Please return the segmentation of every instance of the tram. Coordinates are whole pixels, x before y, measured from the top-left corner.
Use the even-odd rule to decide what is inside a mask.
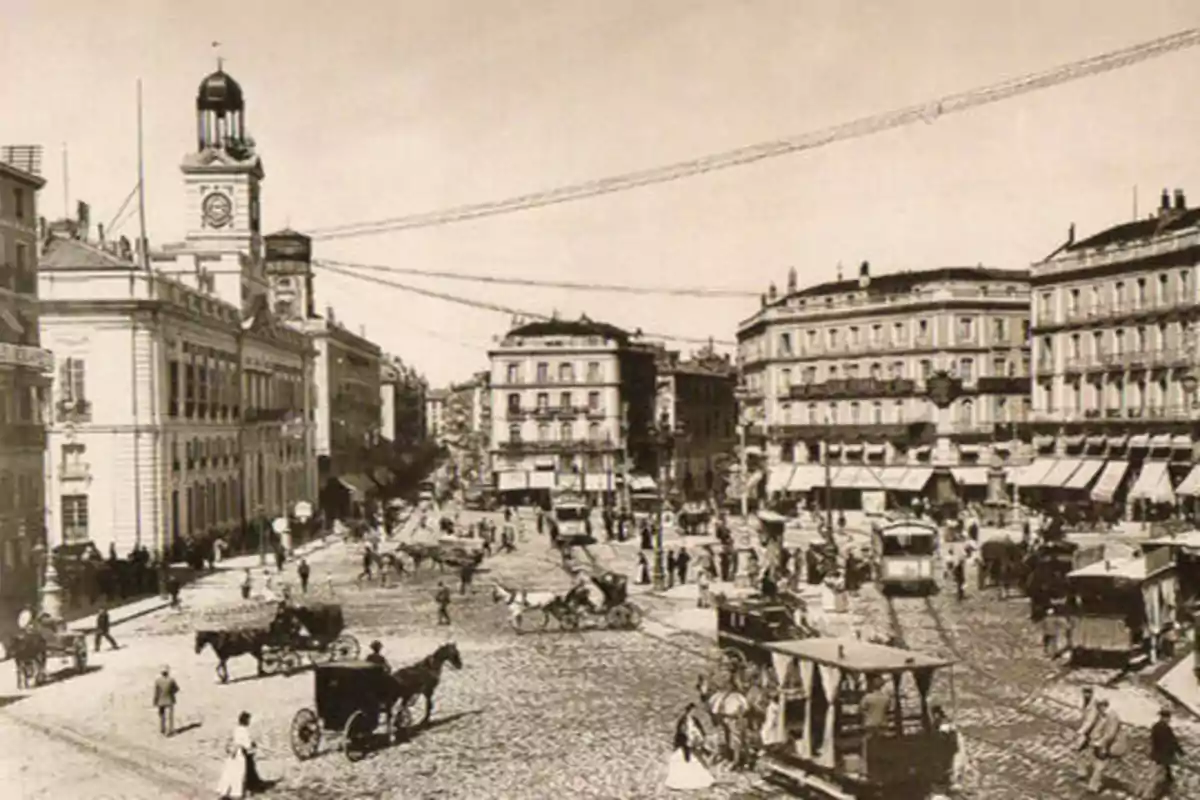
[[[912,520],[898,520],[884,525],[876,530],[874,541],[874,551],[877,564],[877,580],[881,591],[886,594],[898,591],[929,593],[936,591],[938,529],[932,525]]]

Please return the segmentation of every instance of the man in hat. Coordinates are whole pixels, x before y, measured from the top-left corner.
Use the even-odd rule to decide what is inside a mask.
[[[371,653],[367,656],[365,660],[370,663],[380,667],[390,672],[390,666],[382,653],[382,649],[383,645],[380,641],[376,640],[370,643],[370,647]]]
[[[1090,776],[1087,783],[1088,789],[1093,793],[1100,793],[1103,787],[1103,780],[1110,761],[1119,757],[1120,753],[1113,753],[1113,747],[1120,732],[1121,723],[1117,716],[1112,712],[1106,699],[1099,699],[1096,703],[1097,714],[1096,721],[1088,737],[1088,745],[1090,749],[1091,763]]]
[[[174,709],[179,688],[178,684],[170,675],[169,666],[163,665],[160,676],[154,682],[153,705],[157,709],[160,721],[160,734],[164,736],[172,736],[174,732]]]
[[[1158,800],[1171,797],[1173,782],[1172,765],[1184,754],[1177,737],[1170,725],[1171,711],[1165,707],[1160,710],[1158,721],[1152,726],[1150,734],[1150,749],[1151,771],[1140,797],[1144,800]]]
[[[445,586],[444,582],[439,581],[438,588],[435,594],[435,601],[437,605],[437,612],[438,616],[437,620],[439,625],[451,625],[451,620],[449,614],[448,608],[451,601],[451,593],[448,587]]]

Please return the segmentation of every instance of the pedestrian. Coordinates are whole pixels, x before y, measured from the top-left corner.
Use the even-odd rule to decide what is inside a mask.
[[[154,682],[153,705],[157,709],[160,721],[160,734],[167,737],[174,735],[174,709],[179,688],[178,684],[170,674],[169,666],[163,665],[160,676]]]
[[[639,551],[637,555],[637,577],[636,582],[640,585],[648,585],[650,582],[650,569],[648,561],[644,552]]]
[[[302,593],[306,594],[310,575],[310,568],[306,560],[302,557],[297,568],[297,572],[301,587]]]
[[[250,568],[246,568],[240,585],[241,596],[243,600],[249,600],[251,595],[252,585],[252,577]]]
[[[640,527],[640,550],[647,551],[653,549],[653,544],[651,534],[648,524],[644,521]]]
[[[1176,735],[1170,724],[1171,711],[1165,707],[1160,710],[1158,721],[1152,726],[1150,734],[1150,750],[1151,770],[1140,794],[1141,800],[1158,800],[1171,797],[1173,784],[1172,766],[1184,753]]]
[[[679,578],[680,585],[686,584],[689,563],[692,558],[685,547],[681,547],[680,551],[676,557],[676,566]]]
[[[181,585],[177,577],[173,574],[168,574],[165,583],[166,591],[170,599],[170,608],[177,610],[181,609],[179,596],[181,588]]]
[[[118,645],[111,635],[110,630],[111,625],[108,608],[106,604],[102,604],[96,618],[94,640],[94,651],[99,653],[102,639],[107,640],[112,650],[120,649]]]
[[[282,573],[286,558],[286,554],[281,544],[277,544],[275,548],[274,554],[278,572]]]
[[[1111,709],[1107,700],[1102,699],[1097,702],[1097,720],[1090,733],[1089,740],[1091,767],[1090,776],[1087,783],[1088,790],[1097,794],[1102,791],[1104,777],[1109,767],[1110,762],[1124,755],[1125,744],[1120,741],[1124,739],[1121,722]]]
[[[1061,647],[1060,637],[1063,629],[1063,619],[1057,615],[1055,609],[1051,607],[1046,609],[1045,614],[1042,620],[1043,648],[1045,655],[1052,660],[1058,657]]]
[[[459,569],[460,587],[460,594],[465,595],[470,588],[473,592],[473,578],[479,564],[479,560],[471,559],[461,565]]]
[[[231,737],[226,746],[227,758],[217,786],[218,797],[224,800],[239,800],[249,793],[257,793],[270,787],[258,774],[255,760],[257,748],[249,729],[251,718],[249,712],[242,711],[239,715],[237,724]]]
[[[714,785],[714,777],[700,757],[707,737],[698,717],[695,703],[689,703],[676,724],[673,739],[673,749],[669,759],[665,784],[666,788],[674,790],[697,791],[707,789]]]
[[[355,580],[360,586],[364,577],[370,582],[373,578],[372,570],[373,568],[373,555],[369,544],[364,547],[362,558],[362,570]]]
[[[438,625],[450,625],[451,621],[448,610],[451,599],[451,593],[448,587],[445,586],[444,582],[439,581],[438,588],[435,597],[438,615],[437,619]]]
[[[956,560],[952,567],[952,575],[956,588],[956,596],[958,601],[961,602],[965,599],[965,583],[966,579],[965,572],[965,556]]]
[[[677,570],[677,560],[675,551],[668,549],[666,556],[666,574],[667,588],[671,588],[674,584],[674,580]]]
[[[700,570],[697,576],[698,593],[697,600],[697,608],[709,608],[711,604],[710,593],[710,577],[708,571]]]

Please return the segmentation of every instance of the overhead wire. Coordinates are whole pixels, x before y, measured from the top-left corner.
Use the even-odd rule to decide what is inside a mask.
[[[396,289],[431,298],[465,306],[515,316],[544,320],[552,319],[551,315],[526,310],[487,301],[483,301],[428,289],[401,282],[355,272],[349,269],[324,262],[314,261],[314,265],[321,269],[350,278]],[[696,344],[713,344],[727,346],[736,346],[735,342],[726,340],[680,336],[642,331],[641,335],[645,338]]]
[[[733,298],[739,299],[759,297],[761,293],[746,290],[694,287],[636,286],[600,283],[563,281],[497,276],[393,266],[367,264],[327,259],[314,259],[314,263],[349,269],[499,285],[560,289],[574,291],[604,292],[641,295],[661,295],[683,297],[724,299]]]
[[[111,232],[117,230],[117,221],[130,205],[131,201],[137,194],[139,186],[136,183],[133,188],[125,198],[121,204],[106,228],[106,230]]]
[[[1119,69],[1200,44],[1200,29],[1193,28],[1118,50],[967,91],[948,95],[933,101],[873,115],[799,135],[649,169],[640,170],[493,201],[473,203],[430,212],[411,214],[365,222],[343,224],[308,230],[315,240],[334,240],[451,224],[480,218],[509,214],[669,182],[791,154],[920,122],[932,123],[942,116],[996,103],[1016,96]]]

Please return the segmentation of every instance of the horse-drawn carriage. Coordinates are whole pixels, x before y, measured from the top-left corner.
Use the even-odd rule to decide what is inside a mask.
[[[60,622],[43,615],[36,619],[23,619],[8,648],[16,664],[18,688],[40,685],[45,680],[48,665],[52,662],[60,669],[64,663],[77,673],[82,673],[87,667],[87,647],[85,634],[70,631]]]
[[[603,627],[613,630],[634,630],[641,624],[642,611],[628,600],[628,581],[626,576],[613,572],[588,574],[588,582],[576,585],[564,596],[562,606],[556,615],[561,625],[568,630],[579,629],[584,619],[601,620]],[[592,585],[599,590],[603,601],[598,604],[591,601],[589,589]]]
[[[350,761],[359,761],[369,750],[376,733],[382,726],[390,743],[405,739],[428,722],[432,712],[433,695],[440,680],[443,665],[448,662],[456,669],[462,669],[462,660],[455,643],[447,643],[418,663],[392,672],[380,664],[358,661],[318,665],[314,671],[314,708],[302,708],[294,715],[290,728],[290,742],[294,755],[303,761],[318,754],[323,735],[332,734],[339,739],[340,748]]]
[[[195,650],[198,655],[207,646],[211,646],[218,658],[216,672],[221,683],[229,681],[227,659],[241,655],[254,655],[259,675],[293,671],[303,665],[305,654],[310,662],[316,663],[318,655],[327,662],[354,660],[360,655],[360,644],[354,636],[346,632],[341,604],[323,603],[293,604],[287,601],[226,610],[224,624],[217,622],[218,627],[203,627],[195,633]],[[208,625],[216,621],[210,615]]]
[[[806,638],[817,635],[816,631],[804,618],[804,601],[786,596],[771,598],[754,596],[741,599],[718,599],[716,604],[717,616],[717,640],[722,656],[722,667],[726,673],[747,685],[757,683],[763,672],[771,668],[769,654],[763,647],[763,643]]]
[[[706,535],[713,515],[711,510],[706,502],[685,502],[681,507],[677,516],[677,524],[683,535]]]

